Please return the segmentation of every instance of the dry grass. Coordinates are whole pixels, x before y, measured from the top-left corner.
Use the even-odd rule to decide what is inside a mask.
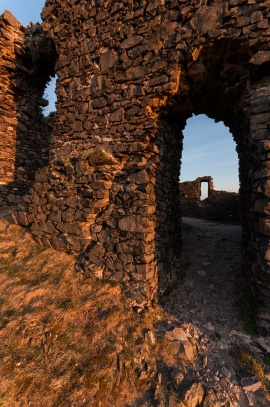
[[[118,285],[84,278],[74,271],[74,258],[64,253],[41,247],[34,242],[28,232],[16,225],[9,224],[6,220],[0,219],[0,317],[0,406],[8,407],[19,406],[50,407],[73,406],[130,406],[135,399],[142,396],[154,383],[156,376],[156,356],[162,350],[162,343],[155,345],[155,352],[152,352],[154,345],[144,340],[144,332],[152,328],[155,320],[161,318],[159,310],[139,316],[134,316],[133,312],[127,305]],[[142,380],[141,369],[147,358],[147,377]]]
[[[247,371],[252,374],[260,381],[261,381],[265,394],[266,398],[270,401],[270,382],[266,375],[263,367],[256,356],[250,351],[250,349],[244,347],[240,347],[236,349],[236,354],[237,360],[242,369]]]

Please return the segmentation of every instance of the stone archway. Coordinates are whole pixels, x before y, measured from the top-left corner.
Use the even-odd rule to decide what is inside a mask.
[[[243,244],[246,251],[247,271],[253,289],[258,325],[267,332],[270,326],[269,259],[268,180],[267,153],[269,149],[269,131],[267,125],[269,118],[269,80],[267,76],[269,61],[268,3],[252,4],[234,0],[226,1],[180,2],[173,0],[110,2],[97,0],[74,2],[48,0],[42,14],[44,32],[55,44],[59,57],[56,67],[58,102],[57,120],[55,125],[49,166],[37,172],[34,190],[25,200],[31,204],[23,214],[34,235],[45,244],[58,248],[80,253],[77,268],[86,273],[93,273],[101,277],[122,281],[134,305],[141,306],[157,298],[157,291],[162,292],[174,278],[178,260],[180,226],[178,196],[178,167],[182,147],[181,132],[188,117],[195,113],[206,113],[209,117],[222,121],[230,128],[238,147],[243,218]]]
[[[266,154],[268,143],[263,140],[268,138],[267,126],[261,122],[270,114],[265,113],[268,109],[265,104],[269,88],[269,78],[262,79],[258,71],[250,66],[250,61],[254,62],[254,57],[250,59],[251,49],[245,49],[242,44],[235,40],[219,40],[202,47],[195,62],[191,63],[182,77],[179,93],[164,108],[165,113],[162,119],[171,123],[175,120],[179,122],[183,121],[193,113],[199,114],[204,113],[217,121],[222,120],[230,129],[236,142],[239,159],[239,168],[243,234],[243,267],[246,277],[250,281],[257,315],[257,324],[261,332],[266,334],[268,327],[268,301],[267,252],[268,240],[267,233],[267,194],[263,188],[261,182],[266,185],[268,181],[258,180],[262,174],[267,178],[266,163],[261,162],[259,156],[264,150]],[[235,56],[235,51],[240,49],[239,55]],[[168,247],[172,247],[173,242],[169,242]],[[190,114],[186,113],[190,108]],[[166,137],[166,129],[163,136]],[[177,199],[175,194],[173,200]],[[162,128],[167,129],[163,124]],[[181,130],[185,127],[181,125]]]

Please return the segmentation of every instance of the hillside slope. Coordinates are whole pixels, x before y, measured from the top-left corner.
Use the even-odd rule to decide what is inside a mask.
[[[7,407],[27,406],[42,407],[89,407],[134,407],[138,406],[185,407],[239,407],[246,407],[250,405],[245,393],[236,376],[227,368],[222,372],[208,371],[209,383],[203,382],[201,372],[206,369],[205,360],[212,341],[191,323],[182,323],[168,314],[159,305],[138,315],[131,309],[117,284],[86,278],[74,270],[75,257],[36,245],[29,233],[14,223],[10,211],[5,210],[0,217],[0,386],[0,406]],[[225,378],[226,386],[222,392],[217,392],[214,377]],[[260,406],[270,406],[266,397],[260,397]]]

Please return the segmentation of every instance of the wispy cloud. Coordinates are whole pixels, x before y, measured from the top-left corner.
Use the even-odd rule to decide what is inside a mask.
[[[182,160],[182,164],[184,164],[192,161],[196,161],[210,154],[206,152],[196,153],[189,152],[188,154],[184,155],[183,154]]]
[[[198,116],[192,118],[184,131],[184,145],[182,158],[181,175],[181,181],[193,180],[201,176],[209,175],[213,177],[215,188],[221,190],[236,190],[238,187],[238,157],[236,151],[236,145],[228,128],[225,127],[222,122],[216,123],[205,116]]]

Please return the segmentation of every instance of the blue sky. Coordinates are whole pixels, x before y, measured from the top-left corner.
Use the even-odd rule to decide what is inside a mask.
[[[214,188],[217,190],[222,190],[238,192],[239,187],[238,174],[238,156],[236,150],[236,145],[228,128],[221,122],[216,123],[211,119],[204,115],[194,116],[188,120],[184,132],[184,145],[182,158],[181,181],[190,181],[202,176],[212,176],[214,180]]]
[[[5,10],[9,10],[17,19],[20,23],[27,26],[31,20],[34,23],[41,22],[40,14],[45,4],[45,0],[0,0],[0,14],[2,14]],[[52,79],[52,81],[45,91],[46,98],[50,103],[49,107],[45,109],[45,114],[52,110],[55,110],[55,103],[54,105],[56,99],[54,91],[55,87],[55,79]]]
[[[194,116],[188,120],[187,125],[184,131],[184,147],[182,161],[181,177],[180,181],[190,181],[202,176],[211,175],[214,180],[214,186],[216,190],[224,190],[237,192],[239,187],[238,174],[238,158],[235,149],[235,143],[228,129],[224,126],[222,122],[217,123],[203,115]],[[15,17],[24,25],[28,25],[30,21],[35,22],[41,21],[40,14],[45,3],[45,0],[0,0],[0,15],[7,9],[12,12]],[[50,103],[50,107],[46,111],[47,114],[51,109],[55,109],[54,105],[55,97],[54,91],[55,79],[46,90],[45,94]]]
[[[45,3],[45,0],[0,0],[0,14],[2,14],[4,10],[9,10],[17,19],[19,21],[24,25],[28,25],[31,20],[34,23],[41,21],[40,14]]]

